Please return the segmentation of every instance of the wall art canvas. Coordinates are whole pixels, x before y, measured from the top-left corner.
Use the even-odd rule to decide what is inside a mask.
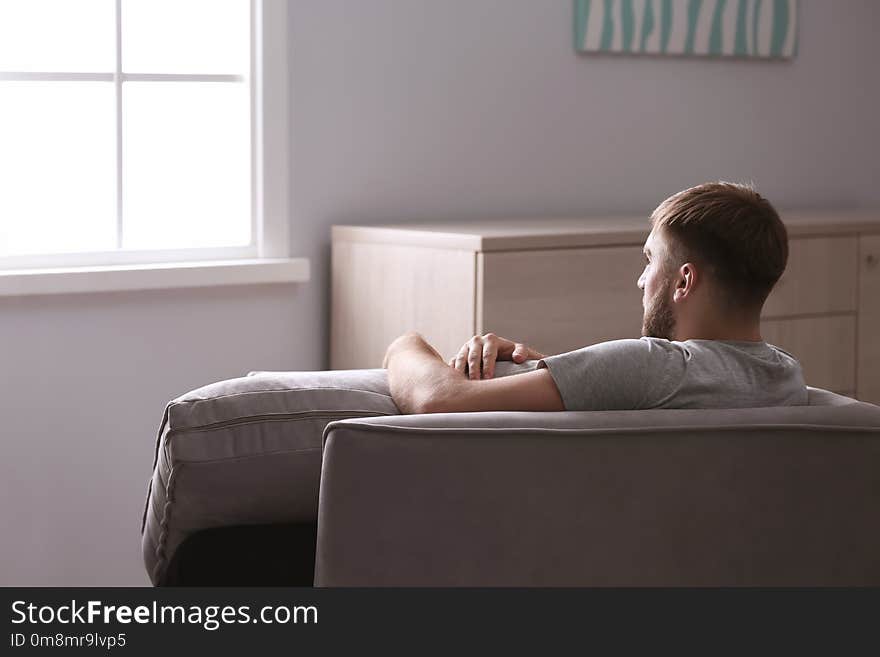
[[[797,31],[798,0],[574,0],[574,42],[576,50],[588,52],[688,56],[790,58],[796,55],[798,46]]]

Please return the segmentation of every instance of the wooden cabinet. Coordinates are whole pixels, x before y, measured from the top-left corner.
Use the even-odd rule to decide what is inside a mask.
[[[380,367],[386,346],[398,335],[409,330],[419,331],[448,359],[472,335],[490,331],[528,343],[544,353],[560,353],[600,341],[639,336],[642,316],[641,293],[636,284],[643,267],[641,249],[650,229],[646,217],[608,217],[591,219],[549,219],[333,227],[330,367],[334,369]],[[764,339],[795,354],[801,360],[808,384],[880,403],[880,226],[880,212],[782,213],[790,238],[789,266],[765,305],[761,328]]]
[[[880,234],[862,236],[859,241],[858,297],[857,350],[858,355],[856,375],[858,398],[880,405]]]
[[[789,260],[785,271],[766,301],[763,311],[765,317],[838,313],[855,313],[857,305],[858,238],[853,236],[835,237],[789,237]]]

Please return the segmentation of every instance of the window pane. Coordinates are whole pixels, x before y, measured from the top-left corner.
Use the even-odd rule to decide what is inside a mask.
[[[247,85],[242,83],[126,82],[123,86],[124,125],[123,148],[124,248],[139,249],[229,246],[250,244],[251,238],[250,151],[249,95]]]
[[[115,33],[114,0],[0,0],[0,71],[51,72],[112,72],[115,68]]]
[[[123,71],[130,73],[202,73],[247,74],[249,69],[250,9],[248,0],[122,0],[122,31]]]
[[[0,82],[0,234],[0,255],[9,255],[113,249],[116,245],[115,109],[112,83],[90,82]]]

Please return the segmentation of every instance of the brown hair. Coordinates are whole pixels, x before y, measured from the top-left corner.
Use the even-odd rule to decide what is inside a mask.
[[[774,207],[751,186],[720,181],[703,184],[680,192],[663,201],[651,215],[652,226],[663,230],[670,239],[669,266],[675,267],[688,261],[705,266],[723,291],[727,293],[727,306],[737,308],[760,308],[785,269],[788,257],[788,241],[786,229]]]

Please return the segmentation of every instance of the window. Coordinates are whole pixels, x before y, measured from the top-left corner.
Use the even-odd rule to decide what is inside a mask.
[[[282,257],[287,256],[287,159],[286,2],[277,0],[0,0],[0,270],[73,266]]]

